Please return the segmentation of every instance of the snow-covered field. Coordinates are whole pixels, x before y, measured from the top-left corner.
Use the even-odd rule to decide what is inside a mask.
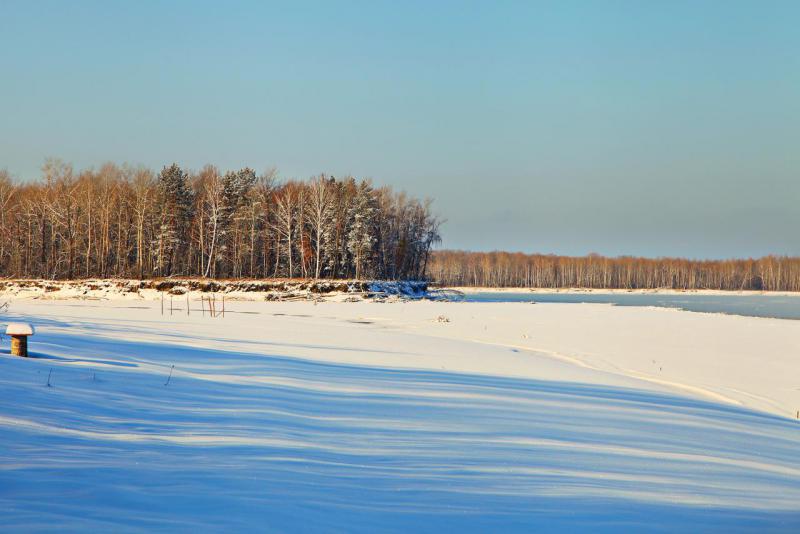
[[[39,329],[30,342],[31,359],[9,357],[7,339],[0,346],[0,529],[95,531],[155,530],[358,531],[522,531],[543,530],[786,531],[800,530],[800,421],[800,321],[699,314],[666,309],[577,304],[398,302],[232,302],[223,318],[201,314],[200,304],[162,315],[159,303],[150,301],[14,301],[0,321],[30,320]]]

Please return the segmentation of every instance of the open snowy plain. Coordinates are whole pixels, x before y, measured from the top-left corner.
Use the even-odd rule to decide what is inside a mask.
[[[800,349],[800,321],[703,314],[664,309],[584,304],[397,302],[232,302],[223,318],[201,313],[200,303],[162,315],[160,303],[151,301],[52,301],[16,299],[0,322],[24,320],[37,326],[28,360],[9,356],[7,338],[0,347],[0,528],[16,531],[62,529],[84,531],[168,530],[347,531],[757,531],[798,532],[800,523]]]

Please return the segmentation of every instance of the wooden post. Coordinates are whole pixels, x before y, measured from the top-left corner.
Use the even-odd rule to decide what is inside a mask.
[[[164,295],[162,291],[161,296],[161,311],[162,317],[164,314]]]
[[[190,314],[190,303],[188,294],[187,292],[186,298],[187,316],[191,315]]]
[[[27,338],[35,333],[34,329],[32,325],[25,323],[9,323],[6,328],[5,334],[11,337],[11,354],[15,356],[28,357],[28,343]]]
[[[27,336],[23,336],[11,335],[11,354],[15,356],[28,357],[28,351]]]
[[[225,296],[223,292],[222,299],[222,316],[224,319],[225,315]]]

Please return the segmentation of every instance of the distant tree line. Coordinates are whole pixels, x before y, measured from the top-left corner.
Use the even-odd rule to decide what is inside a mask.
[[[499,252],[472,252],[444,250],[433,253],[428,268],[428,275],[435,282],[450,286],[510,287],[533,288],[562,288],[573,287],[611,289],[654,289],[659,288],[690,289],[800,291],[800,258],[769,256],[757,259],[721,260],[702,261],[672,258],[605,257],[593,254],[585,257],[577,257]]]
[[[165,167],[157,174],[148,169],[107,164],[96,170],[73,171],[72,167],[56,160],[47,160],[40,180],[32,183],[14,182],[6,171],[0,171],[0,276],[63,279],[90,277],[133,277],[202,276],[214,278],[273,277],[414,279],[424,277],[432,245],[439,241],[439,221],[431,210],[430,201],[420,201],[386,187],[375,188],[368,180],[336,179],[323,175],[308,180],[277,183],[274,171],[259,175],[249,168],[222,173],[212,165],[192,174],[174,164]]]

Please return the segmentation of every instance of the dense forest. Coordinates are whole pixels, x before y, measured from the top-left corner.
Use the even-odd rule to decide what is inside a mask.
[[[192,174],[173,164],[156,173],[146,168],[112,165],[77,172],[59,160],[47,160],[39,181],[18,183],[0,169],[0,277],[57,279],[129,277],[140,278],[179,276],[219,278],[276,278],[280,277],[384,279],[427,279],[446,286],[651,289],[655,288],[800,291],[800,258],[771,256],[758,259],[697,261],[685,259],[587,256],[577,257],[499,252],[431,251],[439,240],[440,220],[432,213],[430,201],[420,201],[386,187],[374,188],[369,180],[339,179],[323,175],[304,181],[278,181],[274,172],[259,174],[248,168],[223,173],[209,165]]]
[[[73,171],[72,167],[57,160],[46,161],[40,180],[30,183],[14,182],[6,172],[0,170],[0,276],[57,279],[93,277],[137,277],[199,276],[215,278],[269,277],[423,279],[432,245],[439,241],[438,221],[429,204],[386,187],[376,188],[367,180],[341,179],[321,175],[306,181],[277,182],[274,171],[259,175],[249,168],[222,173],[211,165],[191,174],[173,163],[156,174],[149,169],[107,164],[96,170]]]
[[[590,288],[652,289],[658,288],[689,289],[800,291],[800,258],[770,256],[758,259],[703,261],[669,258],[654,259],[631,257],[610,258],[597,255],[577,257],[499,252],[472,252],[443,250],[433,253],[428,268],[429,277],[442,285],[459,286],[545,288],[583,287]]]

